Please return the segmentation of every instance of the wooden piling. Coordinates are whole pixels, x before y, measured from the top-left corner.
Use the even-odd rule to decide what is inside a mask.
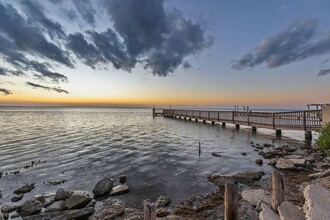
[[[224,205],[225,211],[224,215],[225,213],[224,219],[227,220],[238,220],[238,208],[239,204],[238,199],[238,188],[236,184],[230,181],[227,181],[225,185]]]
[[[282,173],[275,171],[273,171],[272,174],[272,207],[273,211],[278,212],[278,208],[284,201],[284,184],[283,177]]]
[[[144,206],[144,220],[156,220],[156,208],[154,203],[146,203]]]

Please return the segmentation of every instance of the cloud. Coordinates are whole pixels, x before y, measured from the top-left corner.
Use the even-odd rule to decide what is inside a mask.
[[[48,68],[51,67],[49,63],[45,62],[46,63],[40,63],[36,61],[30,61],[30,66],[35,70],[41,74],[42,75],[36,75],[40,78],[45,79],[43,78],[47,78],[51,79],[51,81],[55,83],[64,82],[68,82],[68,78],[65,76],[59,73],[50,71]]]
[[[83,19],[89,24],[93,26],[95,26],[95,21],[94,14],[96,14],[96,12],[91,3],[89,0],[72,0],[77,10],[80,14]]]
[[[317,29],[317,22],[314,20],[300,20],[283,31],[273,36],[263,39],[259,45],[251,52],[247,53],[240,59],[233,61],[232,68],[239,70],[253,67],[265,63],[270,68],[274,68],[291,63],[312,57],[325,54],[330,52],[330,32],[321,34],[318,34]]]
[[[0,2],[0,31],[3,37],[10,39],[15,46],[15,48],[21,52],[25,52],[30,54],[34,56],[38,56],[42,58],[46,58],[53,61],[63,64],[69,67],[74,67],[70,59],[68,52],[64,51],[59,47],[53,43],[48,41],[43,34],[41,29],[38,27],[33,25],[33,23],[29,22],[22,17],[12,5],[2,5]]]
[[[330,74],[330,69],[322,69],[322,71],[321,69],[317,75],[318,76],[324,76]]]
[[[188,69],[192,67],[192,66],[188,61],[184,61],[183,63],[183,67],[184,69]]]
[[[8,95],[13,94],[12,91],[8,90],[4,88],[0,88],[0,92],[4,94],[4,95]]]
[[[69,94],[69,92],[65,90],[58,87],[51,87],[45,86],[38,84],[30,82],[26,82],[26,85],[30,86],[34,88],[38,88],[43,89],[48,91],[52,91],[60,93],[64,93]]]

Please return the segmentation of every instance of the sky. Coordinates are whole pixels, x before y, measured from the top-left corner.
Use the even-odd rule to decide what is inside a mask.
[[[197,105],[220,106],[242,105],[259,106],[302,106],[312,103],[330,103],[330,1],[324,0],[195,0],[0,0],[0,105],[142,105]]]

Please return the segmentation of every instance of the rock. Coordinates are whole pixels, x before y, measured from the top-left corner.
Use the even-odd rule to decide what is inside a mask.
[[[23,194],[29,192],[36,187],[34,187],[35,184],[33,183],[31,184],[26,184],[20,188],[14,191],[14,194]]]
[[[157,200],[155,204],[155,205],[157,208],[164,207],[168,206],[170,203],[171,202],[169,198],[163,195],[161,195]]]
[[[124,214],[125,210],[125,206],[123,202],[119,200],[115,199],[116,200],[107,199],[104,203],[102,207],[92,216],[92,220],[99,220],[112,219],[119,216]]]
[[[113,186],[113,182],[115,182],[111,179],[109,178],[105,178],[98,181],[93,190],[94,196],[95,194],[95,197],[104,195],[109,193]]]
[[[119,182],[121,183],[125,183],[127,180],[127,176],[125,175],[121,175],[119,178]]]
[[[294,167],[294,162],[290,161],[292,160],[280,158],[277,162],[276,164],[276,168],[281,169],[294,169],[295,165]]]
[[[264,172],[260,171],[258,172],[253,172],[239,173],[234,175],[228,176],[224,176],[214,175],[208,176],[208,180],[216,185],[220,187],[224,187],[226,181],[230,181],[237,182],[244,184],[249,184],[253,182],[261,179],[264,174]]]
[[[243,199],[249,202],[254,206],[258,206],[257,205],[260,199],[261,200],[262,200],[269,204],[271,204],[271,194],[268,192],[262,189],[246,189],[248,190],[243,190],[241,194],[242,198]]]
[[[274,158],[272,158],[272,160],[271,158],[268,164],[268,165],[275,166],[276,166],[276,164],[278,159]]]
[[[28,200],[23,203],[18,210],[18,212],[22,217],[27,216],[28,216],[39,213],[42,209],[42,205],[39,201],[35,199],[30,199],[32,200]]]
[[[0,179],[2,177],[3,173],[3,172],[0,171]]]
[[[1,189],[0,191],[0,198],[4,197],[3,196],[1,192]]]
[[[218,157],[221,157],[221,155],[215,152],[214,153],[213,151],[212,156]]]
[[[156,217],[165,217],[171,214],[171,210],[167,208],[161,207],[159,208],[157,208],[156,211]]]
[[[33,196],[33,198],[39,201],[40,203],[41,201],[41,203],[44,207],[45,202],[46,204],[46,199],[44,195],[35,195],[37,196]]]
[[[96,203],[96,200],[93,199],[90,203],[86,205],[86,208],[91,207],[95,207]]]
[[[7,213],[3,213],[3,217],[5,220],[9,219],[9,214]]]
[[[261,204],[264,204],[270,207],[272,206],[270,205],[272,204],[268,203],[262,199],[260,199],[257,204],[255,209],[257,212],[261,212],[262,210],[261,206],[263,205]]]
[[[255,163],[259,165],[262,165],[263,163],[262,159],[256,159]]]
[[[294,205],[291,203],[287,201],[285,201],[279,206],[278,210],[279,214],[281,220],[305,220],[305,216],[303,212]]]
[[[298,148],[295,152],[296,155],[307,156],[308,154],[306,150],[302,149],[300,149]]]
[[[330,201],[330,191],[319,185],[312,184],[305,187],[304,191],[305,203],[303,208],[306,215],[306,219],[309,220],[323,220],[330,219],[330,211],[329,207]]]
[[[240,155],[247,156],[247,153],[243,152],[244,153],[240,153],[242,154]]]
[[[308,175],[308,177],[313,178],[320,178],[328,176],[330,176],[330,169],[320,172]]]
[[[65,200],[69,198],[73,193],[73,191],[69,191],[65,190],[62,188],[61,188],[57,190],[55,195],[54,197],[54,201]]]
[[[20,194],[15,196],[10,200],[13,202],[17,202],[23,199],[23,194]]]
[[[67,181],[64,179],[53,179],[51,180],[50,180],[46,183],[49,185],[59,185]]]
[[[306,160],[304,159],[288,159],[290,160],[295,164],[293,165],[300,167],[304,167],[306,163]]]
[[[4,220],[3,214],[0,212],[0,220]]]
[[[127,185],[125,184],[120,184],[120,185],[113,187],[111,191],[110,192],[110,196],[115,196],[124,194],[129,192],[129,189]]]
[[[66,201],[62,200],[58,200],[60,201],[57,201],[52,204],[46,208],[45,212],[53,212],[62,211],[66,210]]]
[[[300,155],[287,155],[282,158],[286,159],[303,159],[304,157]]]
[[[85,191],[77,190],[78,191],[74,191],[72,195],[66,200],[66,205],[67,209],[79,209],[85,207],[89,202],[90,204],[91,199],[89,193]]]
[[[10,213],[18,209],[20,207],[18,206],[13,206],[6,204],[8,205],[4,205],[1,209],[1,212],[4,213]]]
[[[220,219],[224,219],[224,211],[223,206],[216,206],[214,209],[210,210],[205,210],[203,211],[203,215],[205,218],[205,220],[211,220]],[[166,218],[161,218],[161,220],[182,220],[185,219],[180,216],[166,216]]]
[[[262,204],[261,207],[262,207],[262,211],[259,214],[259,220],[280,220],[280,217],[270,208],[265,204]]]
[[[11,219],[18,218],[20,215],[17,213],[12,214],[11,217],[10,215]]]
[[[83,219],[88,219],[88,217],[92,215],[95,211],[95,209],[93,208],[84,208],[82,209],[74,210],[70,210],[58,212],[43,213],[31,216],[25,217],[22,219],[27,220],[64,220]]]
[[[258,212],[255,211],[252,205],[252,204],[245,200],[240,200],[239,202],[238,215],[240,220],[254,220],[258,219]]]

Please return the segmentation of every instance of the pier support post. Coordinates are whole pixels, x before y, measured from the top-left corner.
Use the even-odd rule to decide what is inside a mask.
[[[193,119],[189,118],[189,122],[190,121]]]
[[[184,117],[184,120],[186,120],[186,117]]]
[[[203,123],[206,123],[206,120],[203,120]]]
[[[235,126],[238,131],[240,129],[240,125],[238,124],[235,125]]]
[[[212,125],[216,124],[214,123],[216,122],[212,121]]]
[[[284,201],[284,185],[283,176],[280,172],[274,171],[272,173],[272,207],[273,211],[278,212],[278,208]]]
[[[277,137],[281,137],[282,133],[282,131],[280,130],[276,130],[276,135]]]
[[[222,127],[225,127],[226,125],[227,124],[223,122],[222,125]]]
[[[155,204],[151,203],[146,203],[144,206],[144,220],[156,220],[156,209]]]
[[[307,141],[311,141],[312,139],[312,131],[305,131],[305,140]]]
[[[198,122],[198,119],[195,119],[195,122]]]
[[[228,180],[225,184],[224,206],[225,210],[224,211],[224,219],[227,220],[238,220],[238,205],[239,207],[238,198],[238,188],[236,184],[232,182],[228,182]]]
[[[257,129],[256,127],[252,127],[252,133],[256,133]]]

